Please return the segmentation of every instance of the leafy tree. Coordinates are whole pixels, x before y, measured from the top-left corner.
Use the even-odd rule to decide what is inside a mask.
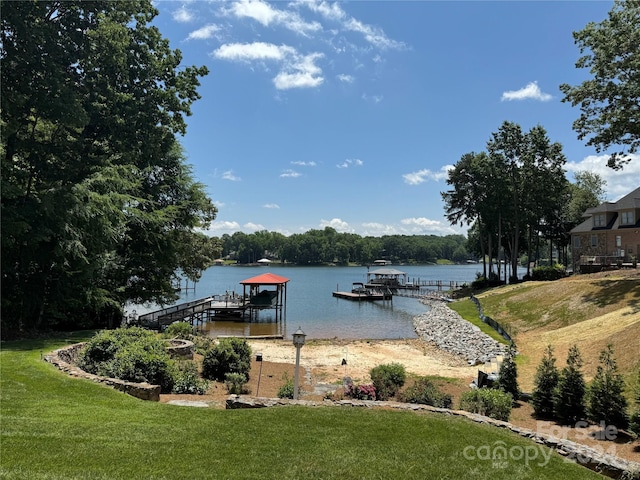
[[[607,18],[599,23],[589,22],[584,29],[573,34],[576,43],[579,47],[581,56],[576,63],[576,68],[588,68],[593,77],[574,87],[563,83],[560,88],[564,95],[563,101],[580,107],[582,115],[572,124],[580,139],[589,138],[586,144],[595,147],[599,153],[613,146],[620,146],[622,150],[612,153],[608,165],[613,168],[621,168],[628,160],[625,153],[635,153],[640,145],[640,123],[638,119],[640,100],[640,3],[634,0],[616,0]]]
[[[627,401],[624,395],[624,391],[625,385],[623,376],[619,373],[615,359],[612,345],[608,345],[606,349],[601,352],[599,359],[600,364],[588,390],[588,402],[587,411],[589,419],[595,422],[604,421],[606,425],[614,425],[620,428],[625,428],[628,420],[626,411],[627,407]]]
[[[105,325],[119,318],[122,306],[127,300],[165,302],[176,298],[170,281],[179,269],[195,277],[208,262],[191,254],[203,242],[192,230],[207,225],[217,213],[200,184],[194,182],[175,136],[184,134],[191,104],[198,98],[199,77],[207,73],[206,67],[183,67],[181,51],[171,49],[156,27],[150,25],[157,12],[150,1],[71,1],[2,2],[0,57],[3,67],[0,72],[2,189],[2,327],[10,329]]]
[[[548,345],[541,361],[537,368],[534,381],[534,388],[531,401],[536,415],[547,418],[552,418],[554,410],[554,393],[559,380],[559,373],[555,364],[556,360],[553,354],[553,347]]]
[[[585,400],[586,386],[581,368],[582,366],[582,359],[576,344],[569,349],[566,365],[561,371],[557,387],[554,393],[554,413],[557,419],[565,424],[572,424],[585,417],[586,411]]]
[[[513,342],[509,347],[504,358],[499,371],[497,384],[497,388],[507,393],[510,393],[515,402],[519,397],[519,389],[517,381],[517,367],[515,361],[516,351]]]

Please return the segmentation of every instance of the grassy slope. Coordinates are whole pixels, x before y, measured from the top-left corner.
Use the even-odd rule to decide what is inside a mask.
[[[315,478],[329,479],[382,478],[472,478],[476,479],[539,478],[585,479],[601,477],[554,454],[549,465],[541,466],[541,457],[526,464],[524,460],[511,460],[496,467],[491,460],[471,461],[463,458],[464,447],[491,449],[498,445],[527,447],[531,453],[540,447],[513,434],[442,415],[363,409],[297,407],[234,411],[181,407],[141,401],[98,384],[70,377],[41,360],[41,355],[68,342],[79,341],[82,337],[69,335],[66,340],[4,342],[0,354],[0,477],[29,479],[198,478],[255,478],[272,479]]]
[[[516,332],[516,342],[521,355],[519,362],[519,380],[523,389],[529,392],[533,386],[533,376],[547,344],[554,346],[557,363],[560,367],[564,366],[568,349],[574,344],[578,346],[583,357],[585,378],[590,379],[596,372],[599,354],[610,342],[613,346],[620,371],[630,380],[640,366],[640,275],[631,276],[613,272],[605,274],[573,276],[556,282],[529,282],[490,290],[478,295],[485,313]]]

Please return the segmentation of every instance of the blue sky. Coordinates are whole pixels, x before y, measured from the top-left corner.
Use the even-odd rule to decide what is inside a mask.
[[[206,65],[211,73],[200,81],[202,99],[194,104],[183,145],[197,181],[202,182],[220,212],[208,233],[217,236],[236,232],[275,231],[288,235],[331,226],[338,231],[377,236],[388,234],[466,234],[466,227],[452,226],[446,221],[440,192],[446,190],[446,171],[467,152],[485,150],[486,142],[505,120],[519,123],[525,131],[540,123],[547,131],[551,141],[563,144],[569,178],[574,170],[589,170],[600,174],[607,180],[607,198],[613,201],[640,185],[640,155],[620,173],[606,167],[607,156],[585,147],[571,127],[580,110],[561,101],[560,83],[576,84],[590,77],[587,71],[574,68],[579,52],[571,33],[606,17],[613,3],[608,1],[520,2],[350,1],[156,1],[160,13],[154,22],[173,47],[182,50],[184,65]]]

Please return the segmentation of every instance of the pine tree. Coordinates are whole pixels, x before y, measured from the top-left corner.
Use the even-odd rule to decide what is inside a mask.
[[[628,430],[633,433],[639,437],[640,437],[640,370],[639,368],[636,383],[634,391],[634,399],[635,407],[630,417]]]
[[[517,367],[515,361],[516,352],[514,344],[512,343],[509,348],[503,361],[500,368],[498,377],[497,386],[499,389],[507,393],[510,393],[515,401],[519,398],[519,389],[517,381]]]
[[[549,418],[553,417],[554,409],[554,392],[557,386],[559,379],[559,371],[555,364],[556,360],[553,355],[553,347],[548,345],[544,355],[537,369],[534,381],[535,387],[532,396],[532,404],[536,415],[543,417]]]
[[[624,395],[624,390],[625,386],[623,377],[618,371],[617,365],[613,353],[613,348],[610,343],[606,349],[601,352],[599,358],[600,364],[589,388],[588,401],[588,418],[596,423],[604,421],[606,425],[614,425],[620,428],[625,428],[628,421],[626,410],[627,406],[627,401]]]
[[[585,417],[586,412],[585,401],[586,385],[581,369],[583,362],[578,347],[575,345],[569,349],[567,360],[567,365],[562,369],[557,386],[554,393],[554,413],[558,420],[567,425],[572,424]]]

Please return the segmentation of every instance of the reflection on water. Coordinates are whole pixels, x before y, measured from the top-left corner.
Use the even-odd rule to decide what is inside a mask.
[[[213,337],[220,336],[269,336],[284,335],[284,326],[283,322],[276,322],[270,318],[268,322],[256,321],[249,322],[242,320],[231,321],[221,320],[210,321],[198,326],[198,331]]]

